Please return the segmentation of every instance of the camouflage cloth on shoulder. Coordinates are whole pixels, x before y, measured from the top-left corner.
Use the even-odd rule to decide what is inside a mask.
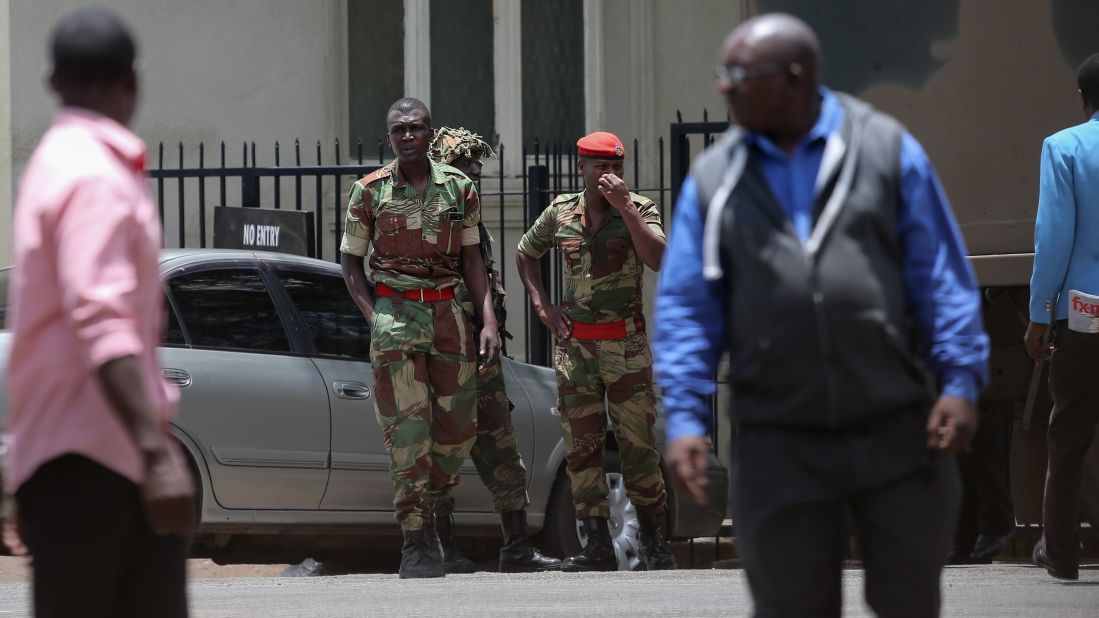
[[[460,247],[479,243],[480,204],[475,186],[462,172],[448,165],[431,164],[432,175],[422,198],[401,176],[399,167],[394,161],[354,183],[350,193],[341,252],[364,257],[370,244],[374,249],[370,258],[370,267],[375,280],[397,289],[444,288],[454,286],[461,278]]]
[[[606,225],[595,234],[583,225],[582,218],[585,210],[584,193],[558,195],[519,241],[518,250],[536,260],[556,245],[564,260],[564,290],[562,308],[571,320],[588,323],[613,322],[642,316],[642,293],[644,266],[636,252],[629,231],[617,210],[611,208]],[[652,201],[632,192],[631,198],[647,225],[661,238],[665,237],[658,208]]]

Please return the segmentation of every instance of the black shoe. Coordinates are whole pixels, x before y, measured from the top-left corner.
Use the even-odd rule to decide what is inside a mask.
[[[1043,537],[1036,545],[1033,551],[1032,558],[1035,564],[1046,569],[1047,573],[1055,578],[1065,580],[1078,580],[1079,577],[1078,568],[1068,569],[1062,569],[1055,566],[1048,556],[1044,539]]]
[[[555,558],[544,556],[533,544],[527,528],[526,510],[501,512],[501,520],[504,538],[504,544],[499,553],[499,571],[505,573],[521,573],[540,572],[557,570],[561,569],[561,561]]]
[[[677,568],[676,561],[666,545],[666,511],[662,509],[654,512],[637,511],[640,526],[639,537],[639,543],[642,560],[647,570],[651,571],[660,570],[673,570]]]
[[[618,563],[609,531],[607,519],[602,517],[587,517],[581,519],[581,524],[587,535],[587,544],[579,553],[564,560],[561,565],[561,570],[570,572],[585,571],[618,571]]]
[[[413,578],[427,578],[444,577],[445,573],[442,566],[441,552],[433,530],[429,526],[423,529],[404,531],[404,543],[401,550],[402,556],[399,573],[400,579]]]
[[[948,553],[946,560],[946,564],[951,565],[960,565],[969,563],[969,555],[965,550],[953,549]]]
[[[442,549],[442,562],[443,570],[448,574],[466,574],[473,573],[477,570],[474,562],[464,555],[457,547],[454,538],[454,522],[452,510],[445,508],[437,508],[434,514],[435,529]]]
[[[1007,550],[1009,540],[1011,535],[997,536],[980,534],[977,539],[973,549],[968,558],[968,562],[975,564],[989,564],[993,559]]]

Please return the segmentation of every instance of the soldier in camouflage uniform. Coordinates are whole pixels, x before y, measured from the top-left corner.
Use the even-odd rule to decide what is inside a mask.
[[[642,279],[645,266],[658,271],[666,241],[659,213],[652,201],[630,192],[622,178],[624,149],[618,137],[599,131],[578,140],[578,168],[586,186],[582,193],[559,195],[520,240],[517,256],[519,271],[539,318],[557,338],[554,361],[557,374],[562,430],[567,445],[566,466],[571,481],[576,513],[589,539],[582,552],[563,561],[563,571],[616,570],[617,563],[608,528],[609,506],[603,461],[608,408],[621,458],[627,492],[638,513],[642,556],[647,570],[675,568],[675,562],[665,544],[666,494],[653,428],[656,412],[650,353],[642,310]],[[551,305],[541,280],[537,260],[555,245],[563,257],[565,269],[563,307]]]
[[[500,514],[505,542],[499,554],[499,572],[536,572],[559,569],[560,560],[543,556],[534,546],[528,531],[525,510],[529,502],[526,490],[527,479],[526,470],[518,450],[511,415],[514,406],[507,396],[501,362],[497,360],[479,370],[477,378],[477,426],[475,442],[470,454],[479,475],[492,497],[495,511]],[[478,135],[463,128],[443,127],[437,130],[429,154],[433,161],[458,168],[477,183],[480,179],[482,159],[494,157],[493,149]],[[435,502],[436,527],[444,552],[444,570],[448,573],[469,573],[475,570],[474,564],[460,552],[454,541],[453,499],[446,489]],[[480,251],[486,267],[493,307],[500,333],[506,335],[504,298],[506,293],[493,258],[493,239],[482,221],[480,228]],[[472,322],[477,325],[479,321],[465,286],[460,286],[458,293]]]
[[[422,102],[407,97],[394,103],[387,116],[390,144],[398,159],[356,182],[351,190],[344,237],[341,246],[343,272],[348,289],[371,326],[371,354],[375,383],[375,410],[391,460],[396,515],[404,534],[400,577],[443,577],[441,548],[435,530],[432,507],[436,499],[459,481],[459,469],[475,440],[477,356],[487,365],[496,356],[498,334],[479,246],[479,202],[475,186],[463,173],[453,167],[433,164],[427,155],[432,132],[429,112]],[[455,297],[455,287],[464,280],[484,325],[476,338],[468,316]],[[362,262],[372,243],[370,265],[376,286],[371,293]]]

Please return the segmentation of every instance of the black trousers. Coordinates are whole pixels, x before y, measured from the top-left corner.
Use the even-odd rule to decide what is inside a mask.
[[[954,457],[926,449],[924,427],[927,411],[885,417],[864,426],[837,431],[801,431],[766,427],[738,427],[734,444],[733,477],[733,519],[738,546],[753,597],[755,617],[840,617],[842,609],[842,571],[850,521],[864,562],[866,603],[881,617],[938,617],[941,602],[940,578],[957,515],[959,487]]]
[[[137,486],[126,478],[83,456],[66,455],[45,463],[16,493],[25,543],[32,554],[34,613],[38,618],[71,617],[99,618],[140,617],[176,618],[187,616],[186,581],[187,542],[182,537],[155,535],[146,522]]]
[[[1006,406],[997,407],[990,405],[981,411],[980,421],[969,450],[958,455],[958,463],[962,481],[962,502],[954,543],[954,548],[968,554],[973,548],[978,535],[1001,537],[1013,532],[1015,525],[1013,505],[1010,490],[1010,450],[1014,420],[1013,410]]]
[[[1048,458],[1043,507],[1044,536],[1048,557],[1059,569],[1076,570],[1080,559],[1078,528],[1080,522],[1079,499],[1084,461],[1099,424],[1099,381],[1096,377],[1096,369],[1099,365],[1099,334],[1078,333],[1067,328],[1066,321],[1055,324],[1055,351],[1051,359],[1049,383],[1053,404],[1047,435]]]

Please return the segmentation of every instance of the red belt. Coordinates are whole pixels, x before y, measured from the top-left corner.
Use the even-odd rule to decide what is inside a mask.
[[[607,323],[587,323],[572,321],[571,337],[581,340],[602,340],[623,339],[628,336],[625,320]],[[635,332],[644,332],[644,320],[634,320]]]
[[[431,302],[454,299],[454,291],[453,287],[437,289],[396,290],[390,286],[380,282],[375,284],[375,296],[388,297],[398,296],[408,300],[412,300],[420,302]]]

